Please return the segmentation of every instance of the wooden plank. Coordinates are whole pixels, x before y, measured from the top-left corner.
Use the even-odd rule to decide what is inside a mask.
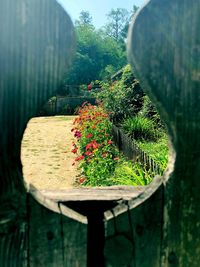
[[[120,201],[125,200],[125,201],[137,198],[140,195],[146,190],[147,190],[148,186],[141,187],[137,187],[129,186],[131,187],[124,186],[118,187],[120,186],[111,186],[113,187],[86,188],[82,187],[80,188],[76,188],[61,190],[42,190],[40,191],[42,195],[57,202],[78,201],[93,201],[91,200],[98,201]],[[33,193],[33,189],[29,192]]]
[[[63,9],[56,1],[50,0],[19,0],[15,1],[11,0],[0,0],[0,111],[0,185],[0,223],[1,227],[0,234],[0,266],[23,266],[23,259],[26,252],[26,235],[22,231],[27,222],[26,205],[26,192],[23,181],[22,168],[20,157],[21,140],[28,121],[40,108],[48,99],[58,87],[62,80],[62,76],[68,67],[73,50],[74,44],[74,35],[72,23],[69,17]]]
[[[171,169],[174,173],[166,177],[164,195],[164,205],[163,216],[164,220],[162,232],[163,238],[161,256],[157,255],[157,262],[160,262],[160,266],[165,266],[198,267],[200,262],[200,196],[199,192],[200,188],[200,181],[199,177],[200,169],[200,141],[199,137],[200,121],[200,96],[199,92],[200,84],[200,33],[199,29],[200,21],[200,0],[167,1],[150,0],[138,14],[135,19],[129,32],[128,50],[129,58],[136,75],[139,80],[142,87],[150,97],[157,108],[168,129],[173,148],[170,153],[170,161],[176,160]],[[144,258],[144,262],[149,262],[152,256],[150,254]]]
[[[61,203],[61,199],[56,202],[55,200],[45,196],[40,192],[42,191],[37,190],[35,187],[31,186],[30,189],[30,193],[36,201],[42,205],[43,206],[57,213],[63,212],[62,213],[62,214],[69,218],[79,221],[79,222],[87,224],[87,219],[86,217],[71,209],[62,205]],[[59,203],[57,203],[58,201]],[[58,204],[60,203],[60,205]]]
[[[27,255],[28,249],[28,237],[27,224],[26,222],[16,226],[15,224],[15,228],[10,228],[13,230],[12,231],[5,233],[3,230],[4,226],[0,225],[2,226],[0,230],[0,266],[4,267],[11,266],[16,267],[18,266],[23,267],[27,267],[28,265],[28,259]]]
[[[162,235],[161,237],[163,215],[162,211],[163,199],[163,186],[157,191],[141,205],[137,206],[136,208],[131,210],[127,204],[127,212],[117,217],[114,216],[111,220],[107,221],[106,229],[105,258],[109,267],[127,266],[134,267],[160,267],[159,256],[160,258]]]
[[[72,220],[68,218],[64,217],[63,220],[63,232],[64,238],[63,242],[64,248],[64,267],[86,267],[87,265],[87,242],[88,242],[87,238],[88,230],[87,228],[88,226],[77,221]]]
[[[63,215],[61,209],[59,214],[54,212],[41,205],[29,194],[28,208],[29,224],[29,248],[28,252],[29,266],[32,267],[47,267],[45,266],[52,267],[76,267],[74,266],[82,267],[86,267],[86,259],[87,237],[87,225],[81,223],[77,221],[72,220]]]

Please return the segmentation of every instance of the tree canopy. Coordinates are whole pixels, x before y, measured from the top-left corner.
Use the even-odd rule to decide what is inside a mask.
[[[88,11],[81,11],[79,18],[75,23],[75,28],[77,39],[77,43],[76,54],[73,61],[72,66],[69,72],[68,72],[64,81],[64,84],[79,85],[84,84],[88,84],[92,81],[97,80],[101,80],[108,76],[110,76],[119,69],[123,67],[127,62],[126,58],[126,54],[124,40],[127,34],[123,31],[127,31],[127,30],[131,15],[126,9],[117,8],[116,10],[112,9],[108,15],[108,22],[105,26],[100,29],[96,29],[92,23],[92,17]]]

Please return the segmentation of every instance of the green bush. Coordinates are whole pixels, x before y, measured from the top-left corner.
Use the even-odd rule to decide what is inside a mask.
[[[127,133],[132,137],[137,140],[140,139],[151,140],[155,140],[158,134],[155,128],[155,124],[154,123],[151,119],[147,118],[138,115],[136,116],[127,118],[123,121],[122,126],[122,127],[126,133]]]
[[[102,83],[101,86],[102,87],[101,91],[97,93],[96,97],[103,103],[104,107],[110,115],[111,120],[116,124],[119,124],[124,118],[132,116],[137,114],[141,110],[143,103],[143,96],[144,94],[140,86],[138,81],[134,77],[131,71],[130,65],[127,65],[123,70],[121,80],[112,82],[112,84],[106,83]]]
[[[143,105],[139,113],[141,116],[146,117],[152,120],[156,123],[158,129],[159,128],[163,128],[164,130],[165,126],[161,120],[160,117],[159,113],[158,113],[156,108],[151,101],[147,95],[144,95],[143,100]]]

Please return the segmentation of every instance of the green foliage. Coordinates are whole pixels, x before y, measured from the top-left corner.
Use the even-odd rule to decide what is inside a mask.
[[[130,12],[123,8],[116,8],[118,9],[113,9],[107,14],[108,22],[105,27],[106,34],[111,37],[113,37],[116,41],[123,40],[124,30],[126,27],[130,20]]]
[[[78,25],[83,24],[92,25],[92,17],[88,11],[83,11],[85,10],[81,11],[79,17],[79,21],[78,19],[75,23]]]
[[[156,123],[157,127],[157,128],[161,128],[165,129],[165,125],[163,123],[160,118],[160,116],[157,111],[157,110],[147,95],[144,95],[143,100],[143,105],[140,111],[140,115],[144,117],[146,117],[152,120]]]
[[[137,141],[138,146],[144,151],[157,163],[161,166],[162,170],[164,171],[166,168],[168,160],[168,154],[169,150],[168,145],[168,139],[166,134],[164,133],[162,133],[162,137],[160,138],[155,142],[148,142],[144,140],[140,141]]]
[[[123,70],[120,79],[116,81],[111,84],[107,83],[104,83],[101,92],[98,93],[97,96],[107,111],[110,112],[110,116],[113,120],[115,124],[117,124],[124,129],[125,132],[132,137],[137,140],[139,147],[144,151],[161,166],[162,169],[164,170],[167,164],[168,153],[167,138],[165,134],[166,130],[155,107],[150,100],[149,97],[144,94],[137,80],[135,80],[129,65],[127,65]]]
[[[139,185],[143,186],[149,184],[152,180],[154,176],[151,172],[146,170],[142,164],[138,162],[134,163],[130,161],[123,159],[117,164],[114,172],[110,179],[113,185],[126,185],[139,186]]]
[[[124,120],[121,125],[125,132],[127,133],[132,137],[137,140],[140,139],[151,140],[155,140],[157,136],[157,131],[156,131],[154,122],[150,119],[137,115],[133,117],[129,117]]]
[[[110,114],[111,119],[117,124],[123,120],[124,118],[132,116],[137,114],[140,110],[142,106],[143,102],[143,92],[138,81],[134,77],[131,71],[130,65],[128,65],[123,69],[121,79],[112,83],[113,84],[107,83],[102,83],[102,90],[97,93],[97,98],[103,103],[104,107]]]
[[[77,50],[72,66],[70,70],[67,74],[64,83],[67,84],[74,84],[79,85],[84,84],[88,84],[92,81],[101,79],[106,76],[110,74],[111,67],[113,72],[120,68],[125,64],[126,60],[126,56],[124,51],[118,43],[112,38],[107,36],[104,31],[100,30],[96,30],[94,26],[91,24],[91,20],[90,15],[86,12],[82,12],[80,20],[76,22],[75,28],[77,37]]]

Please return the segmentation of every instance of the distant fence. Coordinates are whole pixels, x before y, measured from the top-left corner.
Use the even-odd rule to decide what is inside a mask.
[[[133,139],[126,134],[125,134],[123,130],[114,125],[113,124],[112,131],[113,140],[119,149],[127,158],[131,160],[140,162],[144,165],[146,169],[155,174],[157,174],[162,175],[164,170],[163,169],[160,165],[155,162],[147,153],[140,149]]]
[[[95,105],[96,99],[92,97],[84,97],[78,96],[80,97],[73,96],[75,97],[69,97],[55,96],[46,103],[40,112],[39,116],[40,115],[46,116],[57,115],[72,115],[76,112],[77,108],[81,106],[84,102],[88,102]]]

